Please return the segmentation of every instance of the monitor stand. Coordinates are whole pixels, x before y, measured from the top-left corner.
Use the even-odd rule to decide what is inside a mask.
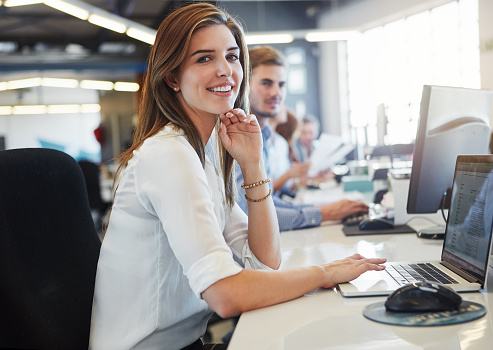
[[[417,232],[417,236],[421,238],[434,239],[445,239],[446,224],[447,218],[446,220],[445,208],[450,208],[451,195],[452,189],[448,188],[443,195],[440,205],[441,209],[442,216],[445,222],[444,224],[440,225],[431,226],[423,229]]]
[[[433,226],[421,229],[422,230],[417,231],[417,236],[421,238],[432,239],[444,239],[445,235],[445,229],[446,229],[445,225],[436,225],[438,226]]]

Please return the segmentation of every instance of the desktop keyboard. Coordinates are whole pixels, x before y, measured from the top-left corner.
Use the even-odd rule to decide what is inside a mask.
[[[376,205],[370,205],[369,210],[368,212],[359,212],[348,216],[343,219],[342,220],[343,225],[346,226],[353,226],[357,225],[362,221],[366,219],[371,216],[372,217],[381,217],[386,215],[384,208],[380,205],[374,204]]]
[[[402,285],[419,281],[424,281],[435,282],[443,284],[457,284],[458,282],[448,275],[434,266],[432,263],[419,263],[417,264],[411,264],[393,265],[387,266],[386,270],[395,281],[400,285]]]
[[[342,220],[343,225],[346,226],[354,226],[359,224],[359,223],[367,218],[369,214],[365,212],[366,213],[358,213],[350,215],[346,217]]]

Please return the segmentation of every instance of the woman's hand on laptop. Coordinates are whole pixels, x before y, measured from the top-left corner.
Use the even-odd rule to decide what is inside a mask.
[[[324,271],[324,275],[326,278],[326,283],[322,286],[325,288],[330,288],[340,283],[348,282],[358,277],[364,272],[373,270],[378,271],[384,270],[385,268],[384,263],[388,260],[385,258],[365,258],[359,254],[355,254],[342,260],[337,260],[327,264],[321,265],[321,267]]]

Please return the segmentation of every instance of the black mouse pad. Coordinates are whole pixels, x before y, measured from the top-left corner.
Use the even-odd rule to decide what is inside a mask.
[[[468,322],[480,318],[486,314],[486,309],[483,305],[473,302],[463,301],[458,310],[449,311],[408,313],[404,312],[395,312],[387,311],[384,305],[385,302],[379,302],[366,306],[363,311],[363,315],[367,318],[376,322],[392,325],[421,327],[440,326],[458,324]]]
[[[365,235],[386,234],[410,233],[416,233],[416,231],[407,225],[398,225],[393,228],[388,229],[368,230],[359,230],[358,225],[348,226],[343,227],[343,233],[347,236]]]

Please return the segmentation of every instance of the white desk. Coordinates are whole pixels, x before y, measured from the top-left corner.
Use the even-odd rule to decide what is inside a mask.
[[[359,200],[369,203],[373,202],[374,196],[374,192],[367,192],[363,193],[356,191],[344,192],[343,185],[334,181],[329,181],[322,184],[322,189],[300,189],[296,192],[296,196],[293,201],[294,203],[310,204],[325,205],[342,199]],[[375,190],[381,189],[379,188]]]
[[[240,318],[229,346],[228,350],[307,350],[336,349],[340,350],[355,349],[367,350],[374,349],[436,349],[453,350],[457,349],[482,350],[493,348],[493,312],[488,311],[485,316],[477,320],[463,324],[438,327],[408,327],[384,325],[367,319],[361,314],[365,305],[385,300],[386,297],[344,298],[332,289],[320,289],[309,295],[284,303],[265,308],[244,313]],[[442,241],[418,239],[415,234],[376,235],[345,237],[341,230],[342,225],[326,225],[316,228],[282,233],[283,268],[319,264],[348,256],[357,252],[368,257],[375,256],[386,257],[390,260],[440,259]],[[474,301],[486,306],[493,305],[493,276],[490,270],[488,292],[460,293],[465,300]]]

